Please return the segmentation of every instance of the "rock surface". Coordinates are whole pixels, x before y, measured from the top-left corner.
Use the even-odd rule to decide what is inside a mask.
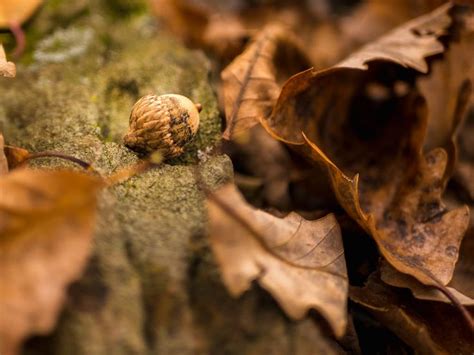
[[[288,320],[266,293],[256,288],[237,301],[232,299],[222,285],[206,240],[203,196],[195,181],[198,150],[204,151],[218,144],[221,129],[215,96],[208,82],[209,64],[203,54],[186,49],[164,34],[147,14],[145,3],[135,0],[81,0],[75,1],[49,0],[27,26],[29,50],[19,65],[17,79],[0,81],[0,127],[7,142],[34,151],[54,150],[76,156],[90,163],[101,173],[107,174],[137,161],[137,157],[120,143],[127,128],[130,109],[139,96],[149,93],[180,93],[203,105],[199,134],[185,155],[103,193],[93,255],[83,277],[70,287],[67,304],[52,335],[32,338],[26,345],[25,354],[115,354],[328,354],[340,351],[336,344],[323,338],[320,328],[311,320],[296,323]],[[198,167],[206,183],[213,188],[232,179],[232,164],[226,156],[217,154]],[[50,159],[37,162],[41,166],[71,166],[67,163]]]

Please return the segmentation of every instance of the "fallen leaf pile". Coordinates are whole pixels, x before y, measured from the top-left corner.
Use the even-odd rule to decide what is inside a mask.
[[[363,308],[409,346],[422,353],[469,353],[474,352],[472,310],[474,303],[471,237],[474,226],[470,214],[474,201],[473,107],[472,90],[474,79],[474,13],[470,2],[418,1],[366,1],[331,21],[326,19],[332,5],[318,7],[310,1],[297,3],[272,1],[253,5],[245,1],[220,6],[212,1],[178,1],[154,0],[155,13],[189,45],[203,48],[215,56],[216,70],[222,68],[218,85],[222,108],[226,120],[222,147],[233,158],[237,173],[235,182],[249,202],[232,185],[208,194],[210,242],[225,283],[232,295],[238,296],[250,288],[253,280],[272,295],[290,317],[299,319],[312,307],[329,322],[336,338],[345,334],[341,329],[355,310],[347,310],[343,298],[349,283],[355,309]],[[366,238],[372,238],[381,257],[372,262],[376,267],[366,271],[349,270],[349,279],[345,275],[344,252],[339,232],[345,241],[356,237],[337,224],[345,215],[357,224]],[[449,339],[438,340],[443,324],[435,324],[452,313],[457,315],[448,322],[455,322]],[[349,268],[363,267],[353,263],[364,259],[363,250],[344,250]],[[415,309],[402,310],[401,298],[411,307],[419,303],[426,313],[420,316]],[[350,278],[351,274],[368,281],[365,287]],[[319,192],[331,189],[333,198]],[[443,303],[436,315],[428,313]]]

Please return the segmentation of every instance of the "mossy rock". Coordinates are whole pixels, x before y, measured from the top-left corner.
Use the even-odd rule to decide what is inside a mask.
[[[232,164],[225,155],[210,156],[206,162],[199,162],[198,151],[207,152],[219,143],[221,126],[215,95],[209,83],[209,63],[202,53],[188,50],[163,33],[149,16],[142,1],[68,1],[49,0],[27,25],[28,51],[19,66],[17,79],[0,79],[0,128],[7,142],[34,151],[53,150],[72,155],[90,163],[102,174],[109,174],[138,160],[137,156],[123,146],[121,139],[127,128],[130,109],[137,98],[148,93],[180,93],[203,105],[199,134],[183,156],[106,191],[101,196],[94,250],[84,276],[70,287],[67,302],[56,328],[51,335],[29,339],[24,353],[35,354],[101,355],[106,354],[297,354],[334,353],[338,347],[324,339],[318,326],[310,320],[298,323],[289,321],[266,293],[256,288],[238,300],[231,298],[222,284],[206,239],[206,217],[203,194],[198,187],[195,179],[197,168],[208,185],[214,188],[232,179]],[[41,167],[72,166],[65,162],[49,159],[36,162]]]

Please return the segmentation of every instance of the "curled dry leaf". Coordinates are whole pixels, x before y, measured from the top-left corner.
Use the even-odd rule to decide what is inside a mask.
[[[300,49],[295,38],[288,34],[284,27],[276,25],[270,25],[260,32],[243,53],[236,58],[221,74],[224,105],[227,125],[223,137],[228,140],[243,134],[250,128],[258,124],[260,118],[270,114],[281,90],[282,80],[288,79],[291,75],[309,67],[309,62]]]
[[[6,146],[4,147],[4,151],[8,164],[8,168],[11,170],[16,168],[20,166],[27,160],[30,155],[29,151],[25,149],[18,147],[10,146]]]
[[[416,70],[426,72],[428,68],[425,58],[442,52],[443,48],[437,37],[445,33],[450,23],[449,3],[429,14],[411,21],[373,43],[369,44],[335,67],[322,71],[309,70],[293,77],[285,85],[271,116],[263,121],[264,126],[277,138],[289,144],[297,146],[308,156],[326,167],[337,198],[346,211],[368,232],[373,236],[385,258],[399,271],[412,275],[425,284],[446,284],[450,281],[459,252],[459,246],[469,221],[469,210],[465,206],[449,212],[440,200],[444,187],[444,176],[449,157],[444,149],[436,149],[425,155],[421,151],[426,129],[426,105],[413,83]]]
[[[421,300],[427,300],[448,303],[452,302],[442,292],[435,288],[422,284],[414,278],[406,274],[403,274],[397,271],[387,263],[385,261],[381,266],[381,278],[386,284],[397,287],[410,289],[412,292],[414,297]],[[447,287],[447,290],[463,305],[470,306],[474,306],[474,299],[467,296],[452,287]]]
[[[363,307],[381,323],[389,329],[419,354],[471,354],[474,350],[474,343],[472,335],[466,327],[462,327],[462,322],[452,306],[435,302],[420,301],[414,300],[411,296],[397,292],[394,288],[383,284],[378,275],[371,275],[366,285],[362,288],[350,287],[350,299],[355,303]]]
[[[0,76],[9,77],[15,77],[16,75],[16,68],[14,63],[10,62],[7,61],[5,52],[3,47],[0,43]]]
[[[381,73],[385,73],[392,79],[397,64],[402,67],[413,68],[425,73],[428,71],[426,57],[441,53],[444,49],[442,44],[438,41],[438,37],[446,32],[451,20],[449,13],[451,5],[447,4],[431,13],[413,20],[394,30],[373,43],[368,44],[343,61],[331,68],[319,71],[310,69],[296,75],[285,83],[271,116],[264,120],[267,127],[279,137],[292,144],[304,144],[304,139],[301,132],[311,132],[322,114],[334,116],[339,115],[347,116],[352,102],[356,94],[370,83],[369,93],[377,99],[382,100],[394,93],[404,97],[410,88],[401,81],[407,76],[399,71],[396,73],[401,82],[387,83],[380,78]],[[399,85],[391,87],[386,84]]]
[[[27,20],[35,11],[41,4],[44,0],[2,0],[0,3],[0,28],[7,28],[14,24],[20,25]]]
[[[348,282],[342,242],[338,223],[332,214],[315,221],[307,221],[294,212],[282,219],[255,209],[248,205],[233,185],[227,185],[214,194],[209,195],[208,202],[210,225],[209,231],[211,246],[221,270],[224,283],[234,296],[238,296],[250,288],[252,281],[257,280],[261,286],[271,293],[288,315],[294,319],[301,319],[309,309],[315,308],[327,319],[335,334],[340,337],[344,334],[347,322],[346,303]]]
[[[0,353],[10,355],[18,353],[22,341],[30,334],[44,334],[52,330],[65,298],[66,286],[80,276],[90,252],[95,219],[96,195],[103,182],[98,178],[71,171],[56,171],[19,169],[0,178],[0,307],[2,316],[0,318]]]
[[[474,65],[472,59],[472,53],[474,53],[474,11],[455,9],[451,12],[455,22],[456,30],[450,41],[449,46],[442,58],[437,58],[432,64],[429,75],[418,78],[417,85],[426,101],[428,110],[428,128],[424,147],[427,151],[437,147],[442,147],[449,153],[451,164],[448,168],[447,177],[452,175],[457,156],[456,152],[457,148],[456,139],[459,133],[464,133],[460,128],[464,120],[470,99],[472,100],[472,86],[474,82]]]

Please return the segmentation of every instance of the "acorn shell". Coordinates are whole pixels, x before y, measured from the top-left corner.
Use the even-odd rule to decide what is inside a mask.
[[[167,158],[177,157],[184,152],[184,146],[194,138],[199,126],[199,111],[195,104],[185,96],[172,94],[158,96],[154,95],[147,95],[141,98],[136,102],[131,111],[129,131],[124,138],[124,144],[129,148],[140,153],[147,153],[159,151]]]

